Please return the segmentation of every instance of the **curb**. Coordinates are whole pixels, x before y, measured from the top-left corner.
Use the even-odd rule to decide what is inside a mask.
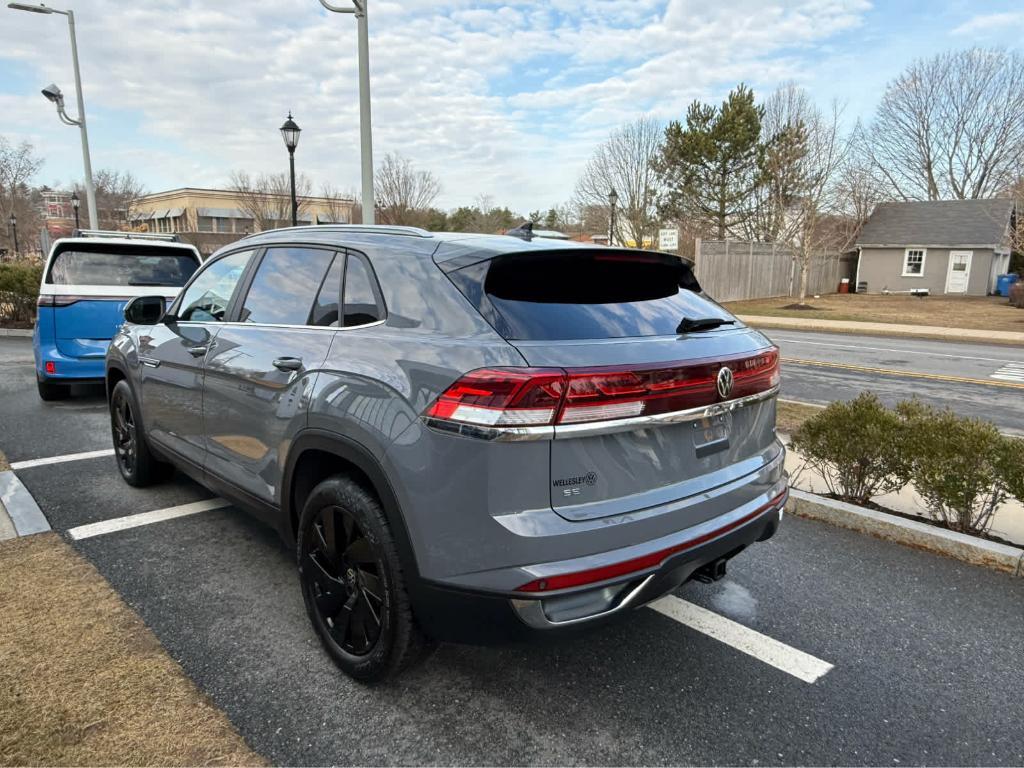
[[[777,318],[766,316],[737,315],[739,319],[748,326],[761,329],[786,330],[899,338],[910,338],[969,343],[1019,346],[1023,343],[1021,338],[1024,334],[998,331],[979,331],[980,334],[997,334],[993,336],[983,336],[965,335],[953,332],[937,327],[934,331],[922,330],[926,326],[902,326],[895,324],[886,324],[880,328],[880,324],[868,323],[866,328],[846,322],[841,326],[824,325],[812,319],[792,318],[800,322],[786,322],[789,318]]]
[[[11,470],[0,472],[0,531],[4,530],[8,521],[16,536],[24,536],[51,530],[50,525],[28,490]]]
[[[975,537],[850,504],[792,488],[786,510],[795,516],[822,521],[844,528],[868,534],[914,548],[937,553],[971,564],[988,568],[1024,578],[1024,549],[989,541]]]
[[[0,328],[0,337],[24,337],[29,338],[33,336],[33,329],[22,329]]]

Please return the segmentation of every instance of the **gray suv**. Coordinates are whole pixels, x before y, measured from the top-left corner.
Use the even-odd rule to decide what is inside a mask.
[[[431,233],[413,228],[328,226],[280,229],[249,236],[219,251],[205,262],[166,310],[162,296],[134,298],[105,359],[114,448],[123,478],[135,487],[154,483],[178,469],[274,526],[296,554],[304,603],[326,650],[347,673],[365,682],[389,677],[439,641],[486,642],[595,624],[664,595],[689,579],[720,579],[729,557],[775,533],[787,495],[784,450],[774,431],[779,350],[704,295],[685,261],[661,253],[501,236]]]

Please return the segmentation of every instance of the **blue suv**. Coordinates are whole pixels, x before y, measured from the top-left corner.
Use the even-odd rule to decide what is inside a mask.
[[[152,235],[118,232],[83,231],[78,236],[55,241],[46,263],[39,294],[37,320],[33,336],[37,383],[40,397],[48,401],[67,397],[72,383],[85,380],[102,380],[105,374],[104,361],[108,345],[123,320],[123,307],[129,299],[143,295],[159,295],[168,301],[173,299],[200,265],[200,254],[194,246],[178,241],[175,235]]]

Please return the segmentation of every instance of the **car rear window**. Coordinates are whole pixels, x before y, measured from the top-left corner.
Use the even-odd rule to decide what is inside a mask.
[[[502,335],[508,340],[561,340],[623,338],[675,334],[683,317],[731,319],[727,312],[699,292],[700,288],[687,264],[674,256],[647,252],[573,251],[507,254],[451,272],[449,277]]]
[[[105,247],[89,248],[81,246],[60,251],[53,260],[48,277],[48,283],[61,285],[182,287],[199,266],[198,258],[189,250],[139,246],[131,247]]]

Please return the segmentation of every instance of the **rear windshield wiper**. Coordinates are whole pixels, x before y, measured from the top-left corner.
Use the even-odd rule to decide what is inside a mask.
[[[715,329],[723,325],[729,324],[733,324],[735,320],[720,318],[692,318],[684,317],[676,329],[677,334],[706,331]]]

